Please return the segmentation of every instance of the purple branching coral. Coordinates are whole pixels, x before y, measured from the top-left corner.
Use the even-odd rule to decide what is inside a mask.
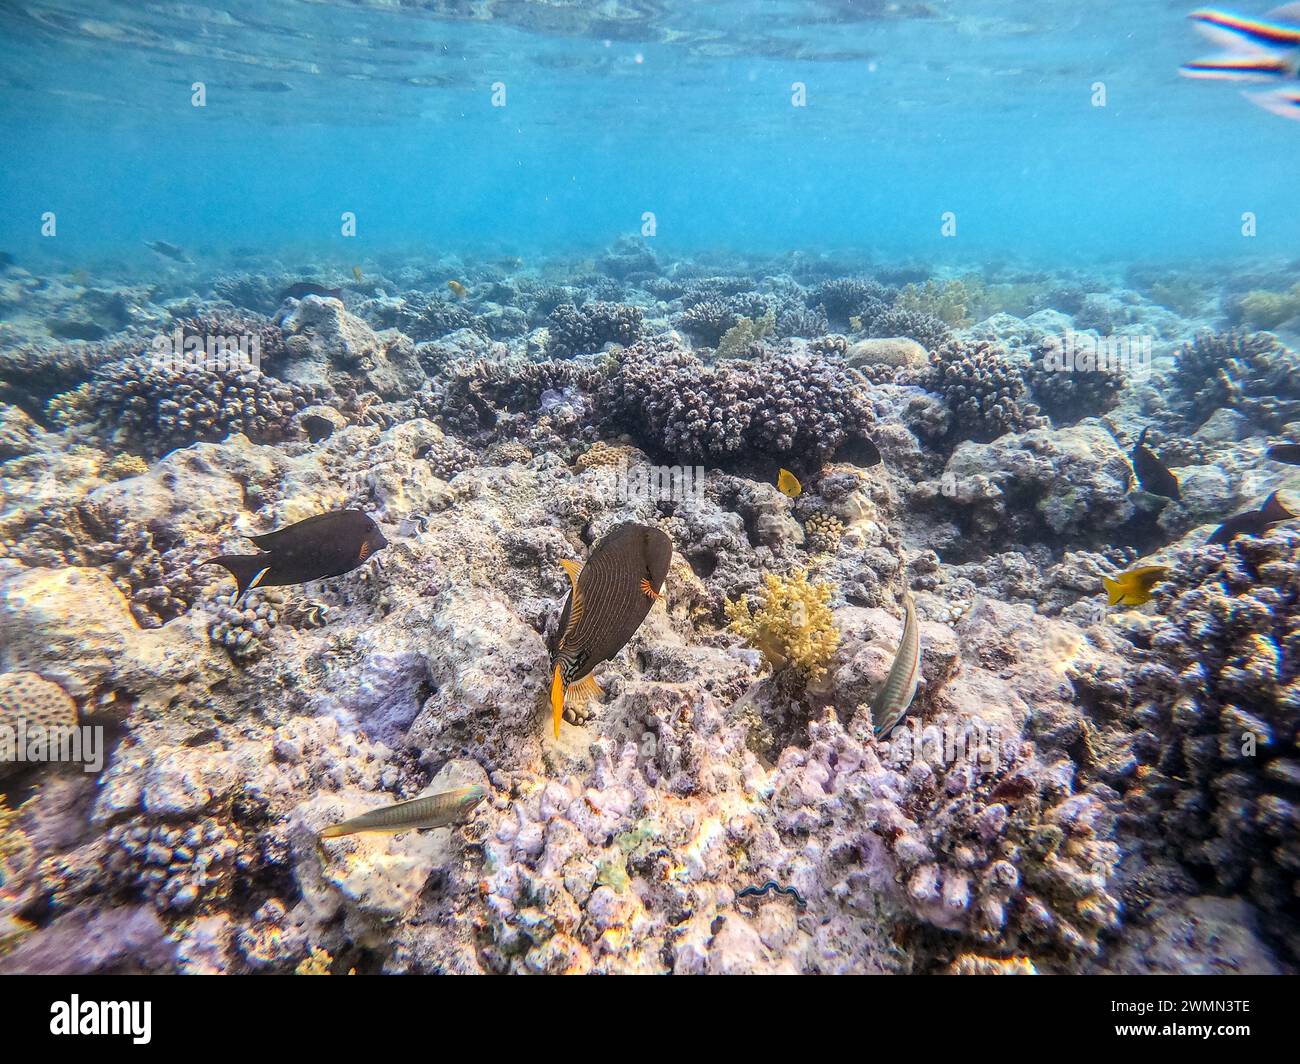
[[[1143,764],[1138,785],[1126,796],[1130,816],[1163,848],[1198,874],[1213,878],[1222,890],[1242,891],[1268,912],[1293,953],[1300,956],[1300,759],[1296,752],[1300,737],[1300,532],[1278,529],[1266,537],[1239,537],[1227,546],[1186,551],[1154,593],[1161,620],[1150,637],[1150,650],[1134,670],[1135,689],[1142,695],[1134,747]]]
[[[1101,785],[1077,789],[1074,764],[1066,757],[1048,764],[1040,761],[1032,745],[1015,740],[994,744],[987,760],[973,756],[982,740],[971,722],[941,717],[930,720],[918,745],[906,731],[886,745],[852,735],[831,718],[810,725],[811,744],[805,749],[789,746],[780,757],[772,804],[781,834],[835,836],[839,850],[822,855],[827,868],[842,868],[841,889],[868,912],[881,892],[915,921],[952,933],[952,951],[978,944],[980,951],[1027,952],[1064,970],[1076,970],[1100,953],[1102,936],[1120,925],[1120,904],[1111,893],[1111,880],[1120,852],[1111,838],[1113,792]],[[971,756],[952,756],[959,737]]]
[[[171,367],[146,358],[133,358],[102,369],[90,384],[93,408],[105,428],[121,430],[129,445],[152,457],[201,441],[219,441],[234,433],[243,433],[255,442],[267,442],[296,437],[294,415],[317,400],[315,388],[283,381],[250,369],[228,368]]]
[[[989,441],[1006,433],[1044,427],[1047,420],[1040,415],[1038,407],[1028,401],[1028,390],[1020,367],[1010,359],[1004,349],[988,341],[948,341],[933,351],[928,372],[923,378],[923,386],[928,390],[942,396],[953,415],[951,430],[964,440]]]
[[[639,307],[615,303],[595,302],[579,307],[566,303],[555,308],[548,317],[549,340],[546,352],[553,358],[568,358],[577,355],[597,352],[608,343],[629,344],[640,338],[644,332],[643,315]]]
[[[644,448],[688,459],[721,463],[755,455],[770,457],[795,456],[825,458],[868,431],[873,419],[866,380],[849,368],[821,358],[783,354],[757,361],[733,360],[710,367],[669,339],[659,339],[636,344],[624,351],[598,395],[598,406],[610,422],[633,432]]]

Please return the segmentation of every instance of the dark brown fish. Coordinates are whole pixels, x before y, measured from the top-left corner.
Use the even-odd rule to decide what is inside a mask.
[[[342,575],[358,567],[377,551],[388,544],[374,520],[360,510],[345,510],[317,515],[281,529],[257,536],[248,537],[263,553],[252,555],[230,555],[213,558],[203,564],[219,564],[228,569],[237,581],[237,602],[249,591],[258,586],[282,586]]]
[[[1240,535],[1260,536],[1264,534],[1271,525],[1299,516],[1289,511],[1278,499],[1278,493],[1274,492],[1266,500],[1259,509],[1245,512],[1231,517],[1220,526],[1207,541],[1207,544],[1227,544]]]
[[[182,263],[189,263],[190,261],[181,247],[165,241],[145,241],[145,246],[160,255]]]
[[[342,299],[342,288],[329,288],[313,282],[297,282],[281,292],[278,298],[281,303],[290,298],[301,299],[308,295],[329,298]]]
[[[1291,464],[1300,465],[1300,444],[1289,443],[1270,446],[1266,453],[1268,458],[1275,461]]]
[[[301,423],[311,442],[316,443],[330,438],[335,428],[335,424],[328,419],[319,415],[311,414],[302,418]]]
[[[1177,478],[1157,455],[1144,445],[1149,428],[1144,428],[1131,453],[1131,461],[1139,483],[1142,490],[1176,500],[1180,499],[1179,483]]]
[[[627,522],[614,528],[594,546],[584,566],[575,561],[562,562],[572,584],[559,622],[558,639],[552,649],[550,697],[555,733],[558,738],[565,701],[571,690],[588,696],[596,686],[591,673],[596,666],[614,657],[637,631],[660,594],[672,557],[671,539],[658,528]]]

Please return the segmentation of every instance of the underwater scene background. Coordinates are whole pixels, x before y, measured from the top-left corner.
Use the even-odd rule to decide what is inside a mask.
[[[0,973],[1294,973],[1300,960],[1300,213],[1297,208],[1300,9],[1199,9],[1180,3],[578,0],[0,3]]]

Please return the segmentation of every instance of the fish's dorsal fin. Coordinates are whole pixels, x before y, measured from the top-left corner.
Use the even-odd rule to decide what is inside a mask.
[[[1297,516],[1290,511],[1281,500],[1278,491],[1274,491],[1265,501],[1260,508],[1260,512],[1268,522],[1281,522]]]
[[[582,563],[571,559],[564,559],[559,563],[569,577],[573,589],[576,593],[577,589],[578,579],[583,567]]]
[[[569,578],[571,585],[571,597],[569,619],[564,635],[568,635],[575,627],[583,614],[584,604],[578,585],[579,577],[583,567],[581,563],[574,560],[566,559],[560,562]]]

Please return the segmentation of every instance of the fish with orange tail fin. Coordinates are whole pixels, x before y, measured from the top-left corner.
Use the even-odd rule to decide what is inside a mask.
[[[630,640],[660,597],[672,555],[672,542],[664,532],[651,526],[625,522],[612,530],[594,545],[585,565],[572,560],[562,562],[571,585],[551,651],[549,699],[556,738],[567,710],[573,711],[600,692],[592,671],[602,663],[613,658]]]

